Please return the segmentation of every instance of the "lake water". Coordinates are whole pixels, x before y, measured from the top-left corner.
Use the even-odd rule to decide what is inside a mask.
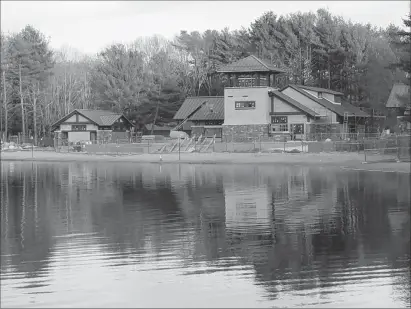
[[[326,168],[236,165],[159,165],[67,163],[31,163],[1,162],[1,307],[259,307],[410,307],[410,179],[408,174],[345,171]]]

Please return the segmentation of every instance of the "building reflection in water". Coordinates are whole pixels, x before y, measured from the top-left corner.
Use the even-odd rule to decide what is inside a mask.
[[[285,305],[301,305],[289,295],[317,295],[324,301],[334,293],[342,293],[342,287],[355,289],[356,283],[379,279],[390,282],[393,290],[407,301],[410,296],[409,273],[410,261],[409,254],[410,208],[409,177],[399,174],[378,174],[312,168],[273,166],[162,165],[80,164],[6,163],[2,164],[1,217],[2,280],[14,280],[18,274],[24,288],[50,285],[49,269],[57,258],[76,248],[76,254],[89,250],[89,254],[96,254],[96,248],[103,252],[107,266],[145,263],[152,259],[162,262],[166,267],[183,269],[185,274],[202,273],[198,268],[200,264],[209,267],[202,272],[228,271],[233,267],[253,267],[255,284],[264,287],[267,299],[286,301]],[[174,258],[166,263],[165,256]]]

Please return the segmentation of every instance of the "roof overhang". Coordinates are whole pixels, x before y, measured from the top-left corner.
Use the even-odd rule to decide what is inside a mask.
[[[56,127],[60,125],[63,122],[68,119],[72,116],[76,114],[77,113],[82,115],[80,116],[82,116],[87,119],[91,122],[97,125],[98,125],[97,123],[88,117],[84,115],[79,111],[76,109],[71,112],[57,121],[51,125],[51,130],[54,131]]]

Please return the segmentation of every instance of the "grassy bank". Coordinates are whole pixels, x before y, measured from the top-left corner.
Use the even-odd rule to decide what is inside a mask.
[[[273,154],[263,153],[259,154],[245,153],[182,153],[179,158],[179,154],[161,154],[161,160],[159,154],[124,155],[120,156],[110,155],[95,155],[80,153],[62,153],[35,151],[36,152],[24,151],[19,151],[15,152],[1,152],[1,159],[4,161],[32,161],[55,162],[115,162],[138,163],[160,163],[164,164],[171,163],[213,164],[271,164],[294,165],[307,165],[330,166],[338,167],[348,169],[357,169],[373,171],[394,171],[410,173],[410,162],[369,162],[363,165],[364,155],[357,153],[321,153],[317,154],[303,153],[290,154],[280,153]]]

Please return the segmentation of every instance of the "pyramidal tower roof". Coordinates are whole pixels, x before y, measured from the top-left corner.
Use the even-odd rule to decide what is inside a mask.
[[[285,73],[285,70],[278,68],[273,65],[266,62],[260,59],[253,55],[247,57],[230,64],[222,66],[216,71],[219,73],[251,73],[255,72],[264,73]]]

